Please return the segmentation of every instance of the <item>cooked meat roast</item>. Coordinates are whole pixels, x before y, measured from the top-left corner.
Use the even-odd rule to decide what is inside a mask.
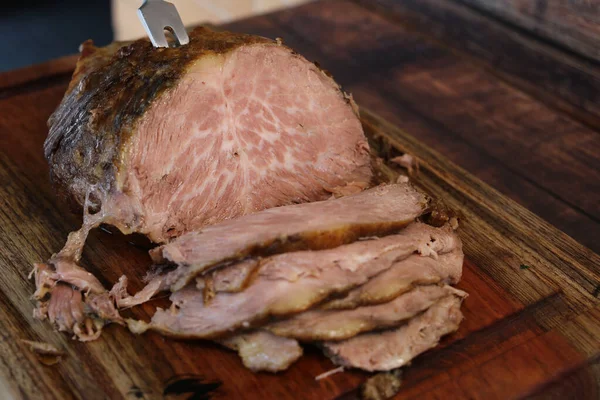
[[[218,268],[205,277],[198,277],[196,287],[204,289],[206,286],[207,290],[212,284],[212,292],[238,292],[246,288],[254,275],[254,272],[260,263],[260,259],[256,258],[250,258],[245,260],[237,262],[233,261],[234,263],[226,268]]]
[[[398,328],[393,330],[378,332],[365,333],[340,342],[324,342],[324,349],[337,364],[369,371],[382,371],[394,369],[405,365],[417,355],[437,345],[441,337],[456,330],[462,318],[460,306],[467,293],[457,290],[455,294],[449,295],[433,305],[423,313],[413,318]]]
[[[444,244],[458,243],[457,239],[442,240],[444,235],[455,236],[454,232],[419,224],[412,224],[398,234],[376,239],[359,241],[327,250],[291,252],[277,255],[261,260],[252,282],[245,290],[235,293],[217,293],[209,304],[205,304],[205,293],[192,285],[177,291],[171,296],[172,306],[169,310],[157,310],[150,324],[136,323],[135,330],[139,332],[148,328],[176,337],[213,338],[241,327],[248,327],[270,316],[282,316],[303,311],[333,295],[342,293],[367,282],[372,277],[417,252],[448,252],[455,249]],[[441,239],[431,243],[433,234]],[[330,200],[332,204],[342,200]],[[436,243],[443,247],[437,248]]]
[[[89,41],[83,44],[81,57],[65,97],[49,121],[50,131],[44,147],[53,179],[67,196],[83,207],[88,193],[95,208],[102,207],[107,222],[126,232],[141,232],[157,243],[184,233],[224,220],[272,207],[325,199],[348,184],[359,189],[368,186],[371,178],[369,148],[360,123],[355,105],[326,72],[279,42],[255,36],[197,28],[191,33],[189,46],[155,49],[147,39],[98,49]]]
[[[402,295],[393,302],[377,306],[380,310],[367,310],[363,312],[361,307],[350,312],[356,314],[374,312],[373,318],[380,321],[373,332],[361,334],[346,340],[318,342],[335,363],[343,366],[358,368],[370,371],[387,371],[406,365],[416,356],[436,346],[441,337],[456,330],[462,318],[459,306],[467,295],[465,292],[446,286],[429,285],[421,288],[412,294]],[[298,343],[296,339],[266,333],[265,331],[251,331],[246,334],[238,334],[220,342],[226,346],[237,350],[245,366],[255,371],[263,370],[272,372],[286,369],[301,355],[297,349]],[[384,317],[394,318],[394,307],[399,316],[411,314],[417,304],[432,303],[425,306],[425,311],[415,314],[409,319],[394,322]],[[357,319],[340,317],[340,322],[332,318],[331,322],[340,326],[344,323],[351,328]],[[242,351],[231,344],[242,342],[247,351]],[[380,330],[392,326],[398,326],[392,329]],[[297,326],[301,329],[308,329],[308,327]],[[369,321],[365,316],[362,321]],[[310,311],[299,316],[313,312]]]
[[[245,366],[255,371],[284,371],[303,354],[300,342],[317,343],[336,364],[373,371],[396,369],[437,344],[441,336],[456,330],[461,319],[460,304],[467,294],[450,286],[461,279],[463,254],[455,220],[408,182],[379,184],[372,176],[370,151],[359,120],[357,107],[325,71],[276,41],[248,35],[197,29],[191,34],[189,46],[154,49],[146,39],[96,48],[89,42],[83,43],[81,57],[63,101],[49,120],[50,131],[44,147],[53,179],[63,196],[84,210],[83,228],[70,234],[64,247],[46,263],[34,264],[37,306],[33,314],[82,340],[96,340],[107,323],[122,324],[138,335],[150,329],[173,337],[209,339],[238,352]],[[149,266],[144,289],[129,295],[125,275],[109,289],[78,264],[89,231],[102,223],[112,224],[125,233],[139,232],[160,245],[150,251],[154,266]],[[139,305],[169,290],[171,307],[157,310],[149,321],[122,318],[120,310]]]
[[[373,330],[396,326],[429,308],[434,303],[454,290],[451,286],[425,285],[420,285],[388,302],[374,305],[361,306],[357,308],[344,310],[310,310],[285,320],[269,324],[265,328],[279,336],[295,338],[302,341],[340,340],[350,338],[360,333]]]
[[[459,243],[454,249],[447,253],[438,253],[437,257],[422,257],[418,255],[412,255],[401,262],[395,263],[388,269],[374,277],[364,284],[350,291],[340,298],[329,301],[321,306],[322,309],[351,309],[362,305],[379,304],[390,300],[410,290],[416,285],[439,283],[457,283],[462,272],[463,256],[461,247]]]
[[[362,237],[379,235],[395,231],[407,225],[426,211],[428,206],[427,198],[409,185],[388,185],[373,188],[357,194],[333,200],[270,209],[211,226],[182,236],[169,243],[159,247],[151,252],[155,263],[170,262],[180,265],[178,269],[170,275],[167,283],[175,290],[181,289],[197,275],[219,263],[259,253],[276,253],[285,251],[307,249],[323,249],[335,247]]]

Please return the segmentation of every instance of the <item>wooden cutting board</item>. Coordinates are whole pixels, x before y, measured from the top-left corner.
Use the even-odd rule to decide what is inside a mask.
[[[73,57],[0,76],[0,303],[0,394],[17,398],[103,399],[214,398],[306,399],[357,398],[359,386],[368,375],[357,371],[340,373],[319,381],[313,378],[335,366],[315,349],[308,348],[304,357],[287,371],[277,375],[263,373],[255,374],[245,369],[235,353],[206,342],[171,340],[152,333],[136,336],[119,326],[109,326],[99,340],[89,343],[76,342],[32,317],[32,283],[27,277],[34,262],[42,261],[61,248],[68,233],[78,227],[81,220],[57,200],[49,183],[47,165],[42,154],[42,144],[47,134],[46,121],[59,102],[67,85],[74,63]],[[377,117],[374,113],[363,110],[363,125],[384,160],[405,151],[419,158],[420,170],[415,182],[462,214],[460,233],[465,245],[464,278],[458,286],[471,294],[462,307],[466,318],[458,332],[445,338],[440,346],[417,358],[404,372],[401,398],[466,398],[501,399],[525,397],[592,398],[600,397],[600,300],[600,257],[450,162],[411,136]],[[141,288],[141,278],[150,262],[145,250],[128,237],[96,229],[84,250],[83,264],[107,285],[123,274],[130,276],[133,291]],[[20,340],[25,339],[50,343],[66,351],[62,361],[51,367],[41,364]],[[155,305],[143,305],[137,315],[147,316]]]

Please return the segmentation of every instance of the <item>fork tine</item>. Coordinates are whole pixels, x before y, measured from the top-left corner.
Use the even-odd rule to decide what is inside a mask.
[[[172,30],[174,34],[177,39],[179,45],[185,45],[189,43],[189,37],[185,28],[183,24],[178,24],[180,25],[173,26],[169,26]]]
[[[158,25],[154,23],[149,23],[148,19],[149,19],[142,9],[138,9],[138,15],[145,29],[147,34],[151,41],[154,47],[169,47],[167,39],[165,35],[163,27],[157,28]]]
[[[161,0],[146,0],[138,10],[138,15],[152,43],[156,47],[170,47],[164,31],[166,27],[171,30],[175,37],[178,45],[184,45],[189,43],[189,38],[181,19],[174,4]]]

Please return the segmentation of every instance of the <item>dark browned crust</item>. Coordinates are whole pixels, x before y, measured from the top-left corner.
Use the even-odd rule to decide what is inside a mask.
[[[122,161],[124,146],[135,129],[138,119],[155,100],[177,83],[191,63],[206,54],[223,54],[243,45],[275,42],[261,37],[227,32],[215,32],[205,28],[197,28],[190,35],[189,45],[173,48],[153,48],[148,40],[142,39],[129,43],[115,43],[100,49],[94,47],[90,41],[83,44],[81,58],[74,73],[72,82],[60,105],[48,121],[49,133],[44,146],[45,157],[49,160],[51,177],[62,195],[78,204],[83,204],[86,192],[94,184],[101,192],[108,193],[113,187],[117,173]]]
[[[432,199],[429,212],[423,214],[420,218],[423,222],[429,225],[436,227],[440,227],[448,223],[452,219],[458,220],[462,219],[460,213],[452,209],[445,204],[442,200],[438,199]]]

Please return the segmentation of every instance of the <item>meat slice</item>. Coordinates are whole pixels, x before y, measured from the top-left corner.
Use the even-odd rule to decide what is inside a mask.
[[[195,338],[213,338],[242,327],[248,328],[270,316],[283,316],[304,311],[332,295],[345,292],[368,281],[372,277],[389,268],[395,263],[419,251],[432,252],[453,251],[446,244],[458,242],[445,237],[456,235],[451,231],[416,223],[409,226],[397,234],[376,239],[360,241],[326,250],[293,252],[276,255],[262,260],[254,279],[246,289],[237,293],[217,293],[209,304],[205,304],[203,293],[192,285],[171,295],[173,303],[169,310],[157,310],[149,324],[139,322],[130,326],[136,333],[151,329],[173,336]],[[441,238],[432,243],[432,234]]]
[[[32,273],[35,277],[37,289],[32,297],[38,302],[33,315],[39,319],[47,319],[60,331],[72,333],[83,342],[98,338],[105,323],[104,316],[112,322],[123,323],[116,310],[114,301],[108,293],[104,291],[101,284],[90,274],[73,263],[58,257],[54,267],[47,264],[35,264]]]
[[[429,284],[441,282],[452,284],[459,282],[462,271],[463,253],[460,239],[449,225],[438,230],[430,229],[431,242],[443,238],[445,243],[439,242],[434,257],[422,257],[418,255],[411,256],[399,263],[395,263],[391,268],[374,277],[366,283],[350,291],[342,298],[332,300],[321,306],[321,308],[333,309],[353,308],[363,305],[386,302],[409,290],[416,285]],[[243,290],[250,282],[255,275],[253,273],[260,264],[260,259],[251,258],[246,260],[216,269],[209,274],[213,292],[237,292]],[[197,277],[197,288],[202,289],[206,288],[205,277]],[[425,249],[426,254],[431,254],[429,250]]]
[[[340,342],[324,342],[323,347],[325,352],[337,364],[349,367],[359,368],[368,371],[385,371],[394,369],[405,365],[418,355],[437,345],[441,337],[458,329],[459,324],[462,319],[460,308],[461,303],[466,296],[463,291],[444,298],[423,313],[413,318],[399,328],[389,331],[365,333]]]
[[[369,306],[360,307],[350,310],[310,310],[287,319],[266,325],[265,328],[277,335],[297,339],[303,341],[322,341],[347,339],[363,332],[396,326],[427,309],[442,298],[459,292],[450,286],[426,285],[428,286],[419,286],[387,303]]]
[[[319,308],[328,310],[337,309],[350,309],[365,305],[383,303],[389,301],[419,285],[432,284],[441,282],[450,284],[457,283],[462,273],[463,255],[462,250],[459,246],[450,252],[436,257],[423,257],[419,255],[413,255],[404,260],[399,262],[371,279],[366,283],[350,291],[341,298],[332,300],[324,304]]]
[[[260,264],[260,259],[253,258],[229,265],[221,267],[210,273],[205,277],[197,277],[197,288],[204,289],[207,285],[207,281],[209,278],[214,292],[238,292],[244,289],[249,284],[254,272]]]
[[[82,341],[86,341],[93,340],[99,337],[104,321],[98,318],[94,318],[84,309],[84,303],[81,291],[73,288],[69,285],[58,283],[52,289],[50,297],[34,310],[34,317],[41,319],[47,319],[55,326],[57,330],[72,333]]]
[[[71,83],[61,103],[49,120],[49,133],[44,148],[53,179],[66,197],[81,205],[89,192],[95,209],[102,208],[105,222],[116,226],[125,233],[140,232],[156,242],[163,242],[184,232],[271,207],[327,199],[332,191],[350,184],[354,187],[367,187],[371,179],[369,148],[359,120],[357,107],[326,72],[282,44],[262,37],[197,28],[190,35],[190,43],[183,47],[155,49],[147,39],[97,48],[89,41],[85,43]]]
[[[245,366],[251,370],[256,372],[260,371],[277,372],[285,370],[303,354],[302,348],[296,340],[277,336],[262,330],[258,330],[251,332],[238,334],[228,338],[218,341],[223,345],[238,352]]]
[[[361,237],[385,234],[397,231],[412,222],[427,210],[428,198],[408,184],[396,184],[376,187],[357,194],[332,200],[274,208],[210,226],[198,231],[188,233],[154,250],[152,255],[156,263],[172,262],[180,266],[175,273],[170,273],[168,283],[173,291],[181,289],[197,275],[209,268],[225,261],[234,260],[254,254],[275,253],[294,250],[331,248],[354,241]]]

